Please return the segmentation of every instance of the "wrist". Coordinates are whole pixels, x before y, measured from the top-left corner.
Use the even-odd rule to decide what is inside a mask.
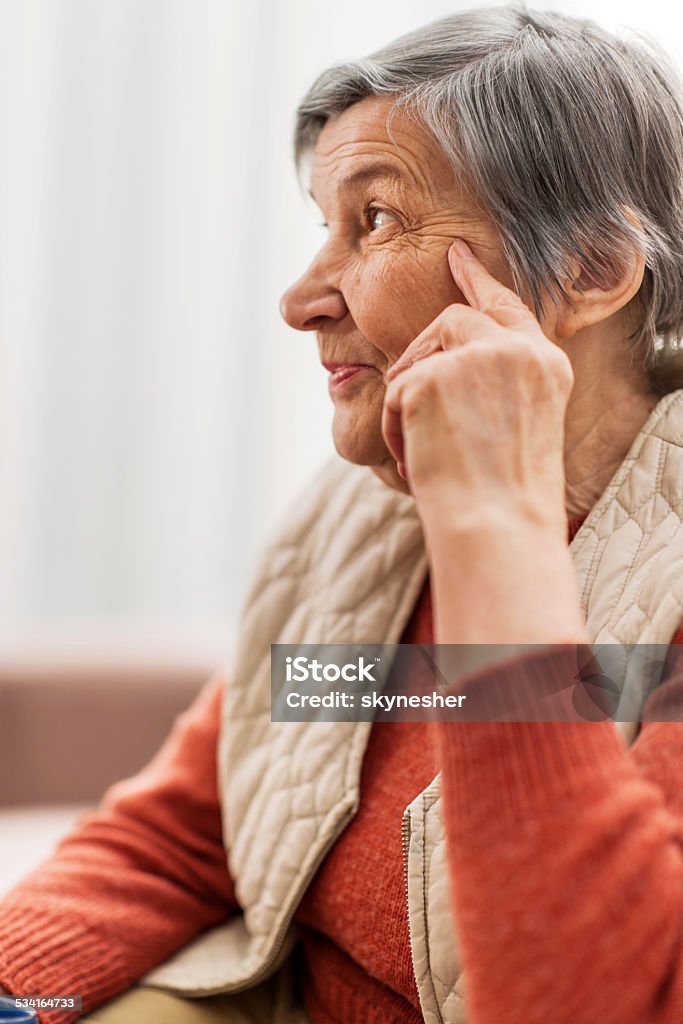
[[[490,543],[491,538],[516,536],[533,538],[534,543],[550,543],[554,540],[566,547],[567,529],[567,517],[561,497],[554,501],[533,497],[526,493],[517,495],[506,492],[477,496],[459,489],[435,488],[428,493],[417,496],[417,505],[429,547],[435,547],[442,543],[449,544],[455,540]]]
[[[588,642],[573,563],[567,547],[566,532],[547,522],[532,523],[525,519],[487,512],[469,517],[458,517],[449,524],[440,523],[430,530],[425,528],[432,574],[435,608],[435,637],[438,643],[491,644],[551,644]]]

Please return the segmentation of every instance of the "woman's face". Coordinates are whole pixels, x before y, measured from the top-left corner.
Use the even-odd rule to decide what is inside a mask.
[[[292,328],[316,331],[321,361],[329,372],[329,389],[335,408],[333,430],[335,447],[343,457],[355,463],[388,468],[394,464],[381,436],[381,418],[387,371],[416,336],[452,301],[465,301],[450,273],[446,254],[456,235],[466,240],[479,260],[506,286],[512,283],[494,226],[453,179],[453,171],[435,142],[414,120],[401,114],[393,119],[390,138],[385,124],[391,101],[373,97],[357,103],[324,125],[313,154],[310,190],[327,226],[327,239],[304,275],[287,290],[281,301],[282,316]]]

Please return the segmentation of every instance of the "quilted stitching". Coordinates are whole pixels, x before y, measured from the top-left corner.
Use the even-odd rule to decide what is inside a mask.
[[[289,519],[283,538],[267,551],[248,600],[233,679],[226,697],[221,745],[223,777],[230,779],[224,802],[226,846],[252,948],[265,957],[311,873],[358,800],[358,780],[370,723],[274,723],[270,721],[269,642],[307,643],[332,642],[368,643],[398,638],[415,601],[426,570],[421,530],[412,499],[388,490],[371,472],[336,461],[324,471],[311,501]]]

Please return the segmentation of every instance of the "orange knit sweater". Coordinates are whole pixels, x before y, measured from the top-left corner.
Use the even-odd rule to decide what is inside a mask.
[[[360,809],[319,869],[295,916],[302,930],[302,992],[313,1024],[417,1024],[422,1020],[411,962],[400,836],[402,811],[442,769],[454,916],[467,973],[469,1024],[680,1024],[683,1015],[683,724],[646,721],[632,747],[626,751],[610,723],[375,723],[363,765]],[[86,1011],[115,995],[202,931],[238,910],[223,850],[216,778],[216,747],[223,679],[214,679],[180,718],[162,749],[139,775],[111,788],[96,811],[87,813],[55,854],[0,902],[0,983],[15,993],[83,994]],[[532,678],[571,671],[564,651],[548,649],[488,672],[504,673],[511,688]],[[402,639],[405,643],[431,642],[431,604],[426,588]],[[683,658],[673,663],[657,699],[683,694]],[[55,1011],[42,1016],[46,1024],[67,1024],[75,1015]]]

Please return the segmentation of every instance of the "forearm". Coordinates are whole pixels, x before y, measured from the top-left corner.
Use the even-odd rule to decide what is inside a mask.
[[[435,728],[441,768],[453,909],[464,962],[471,1024],[592,1024],[677,1024],[683,1013],[683,954],[680,941],[683,891],[682,820],[667,806],[662,789],[643,777],[631,752],[625,749],[612,724],[580,722],[520,723],[436,723]],[[477,682],[487,686],[487,676],[504,674],[511,689],[556,674],[559,686],[569,685],[574,663],[571,648],[542,651],[480,674]],[[669,765],[681,765],[683,737],[679,728],[670,736]]]
[[[612,723],[562,722],[438,723],[435,727],[442,771],[453,907],[464,958],[471,1024],[517,1024],[522,1014],[526,1024],[552,1020],[554,1024],[647,1024],[679,1021],[683,1004],[683,959],[679,942],[683,880],[681,821],[666,805],[663,791],[642,775],[631,753],[625,750]],[[513,694],[549,690],[568,695],[576,684],[576,644],[588,643],[570,557],[560,531],[512,517],[505,529],[480,514],[465,527],[443,529],[444,517],[429,531],[436,611],[435,634],[440,644],[534,644],[526,656],[481,672],[466,685]]]
[[[134,982],[136,976],[117,939],[98,923],[90,921],[87,909],[80,916],[77,911],[44,906],[39,893],[17,891],[17,902],[9,901],[0,908],[0,976],[8,992],[15,996],[38,995],[81,996],[86,1010],[94,1008],[128,987]],[[41,1024],[69,1024],[81,1015],[73,1010],[41,1010]]]
[[[206,928],[226,918],[237,907],[222,843],[220,811],[216,787],[216,745],[222,687],[218,681],[206,688],[192,707],[180,717],[161,751],[141,774],[111,788],[97,811],[88,814],[42,866],[6,895],[0,903],[0,981],[13,993],[83,994],[89,1009],[122,990]],[[74,1015],[55,1013],[44,1017],[49,1024],[71,1020]]]

